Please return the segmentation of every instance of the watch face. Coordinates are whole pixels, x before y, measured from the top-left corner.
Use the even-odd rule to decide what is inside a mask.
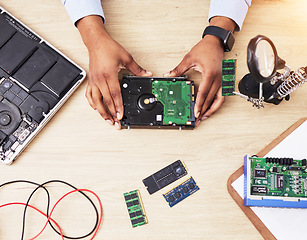
[[[225,51],[227,52],[231,51],[232,48],[234,44],[235,40],[235,39],[231,31],[228,31],[227,37],[226,37],[224,41]]]

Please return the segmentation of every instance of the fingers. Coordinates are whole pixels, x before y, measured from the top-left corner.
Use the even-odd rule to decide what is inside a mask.
[[[113,119],[116,119],[117,117],[117,113],[113,99],[111,95],[111,90],[109,85],[110,85],[112,81],[114,81],[113,77],[112,76],[107,74],[103,74],[98,81],[96,80],[95,82],[96,88],[93,88],[92,93],[92,98],[95,105],[101,102],[102,102],[101,97],[99,99],[99,95],[103,97],[103,102],[104,104],[107,108]],[[95,97],[93,91],[94,89],[99,91],[99,94],[98,91],[96,96]],[[116,83],[119,84],[117,78],[114,80],[118,82]],[[100,113],[99,109],[97,107],[98,112]]]
[[[147,71],[137,64],[134,60],[131,55],[130,55],[128,60],[126,64],[124,64],[125,68],[131,71],[134,75],[139,76],[145,77],[149,77],[153,75],[151,72]]]
[[[115,124],[117,128],[120,128],[120,121],[123,115],[123,106],[120,87],[118,81],[117,74],[108,76],[105,73],[103,78],[102,76],[99,81],[95,81],[96,84],[93,84],[93,79],[90,80],[86,90],[86,97],[91,107],[99,112],[100,115],[111,125]]]
[[[201,109],[199,118],[201,118],[205,115],[204,114],[212,104],[214,99],[215,99],[217,93],[219,88],[219,85],[215,84],[213,84],[210,89],[204,102],[202,106],[202,109]]]
[[[190,69],[192,67],[193,67],[191,63],[190,62],[190,58],[188,54],[183,58],[183,59],[174,69],[167,73],[163,74],[164,77],[176,77],[180,76]]]
[[[196,119],[196,126],[198,126],[199,125],[201,121],[206,120],[208,118],[218,110],[224,102],[225,101],[225,97],[218,93],[213,100],[213,101],[209,107],[208,109],[205,105],[202,111],[204,111],[204,113],[200,115],[198,119]]]
[[[104,119],[111,124],[115,124],[117,128],[120,128],[120,120],[122,119],[124,112],[121,90],[118,78],[118,74],[117,71],[111,71],[111,73],[104,71],[101,73],[93,73],[90,77],[88,86],[86,90],[86,96],[90,105],[93,109],[97,110]],[[123,67],[128,69],[134,74],[138,76],[152,76],[152,73],[145,70],[136,63],[129,54],[125,64],[122,64]]]
[[[86,97],[91,107],[99,112],[99,114],[106,120],[108,120],[112,123],[110,124],[114,124],[114,120],[106,108],[103,104],[102,96],[100,91],[96,86],[90,87],[92,86],[88,86],[86,92]]]
[[[215,94],[212,96],[212,92],[209,96],[208,94],[212,87],[212,84],[215,77],[214,75],[210,74],[203,73],[202,78],[198,91],[196,99],[195,107],[194,112],[196,118],[198,118],[202,116],[202,110],[204,106],[205,101],[212,101]],[[217,91],[218,87],[216,87],[215,91]]]
[[[204,120],[210,116],[219,109],[219,108],[223,103],[225,98],[222,96],[221,87],[221,83],[219,74],[209,74],[205,75],[202,76],[204,76],[199,87],[195,105],[196,126],[198,126],[201,120]]]
[[[85,95],[87,99],[90,106],[95,110],[96,110],[96,109],[93,102],[92,97],[92,87],[91,89],[90,85],[87,85],[86,91]]]
[[[123,116],[124,109],[123,108],[123,104],[120,86],[117,74],[116,74],[112,76],[106,81],[107,83],[108,91],[107,95],[111,96],[110,97],[109,102],[105,101],[105,103],[109,109],[112,114],[114,119],[117,120],[121,120]],[[113,111],[110,109],[114,109],[114,110],[113,114],[111,111]],[[104,97],[105,99],[105,95],[103,95]]]
[[[219,88],[218,92],[209,109],[204,112],[202,119],[203,120],[209,117],[217,111],[225,101],[225,97],[223,96],[222,95],[222,89],[220,86],[220,90]]]

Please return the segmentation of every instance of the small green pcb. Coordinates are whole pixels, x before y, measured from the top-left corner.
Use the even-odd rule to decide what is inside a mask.
[[[164,105],[164,113],[163,124],[166,125],[176,124],[177,125],[192,125],[193,118],[194,118],[193,114],[194,108],[194,83],[190,81],[160,81],[156,80],[152,82],[152,93],[156,98],[159,101]]]
[[[143,204],[141,199],[139,190],[136,190],[125,193],[124,192],[124,196],[128,211],[131,222],[133,227],[135,227],[149,223],[148,222],[148,221],[144,211]]]
[[[227,60],[223,60],[222,67],[222,94],[223,96],[227,96],[234,95],[235,88],[236,72],[236,59],[231,59]]]

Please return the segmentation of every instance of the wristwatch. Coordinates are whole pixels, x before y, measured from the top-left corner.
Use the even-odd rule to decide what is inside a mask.
[[[231,51],[232,48],[234,44],[235,40],[234,36],[232,32],[216,26],[207,26],[204,31],[202,37],[203,39],[205,35],[212,35],[217,37],[221,39],[223,47],[224,47],[224,51],[227,52]]]

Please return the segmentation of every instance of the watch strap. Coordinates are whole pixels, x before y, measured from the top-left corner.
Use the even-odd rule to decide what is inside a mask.
[[[206,35],[212,35],[217,37],[220,39],[221,39],[223,47],[224,47],[224,51],[231,51],[231,50],[233,43],[230,47],[228,44],[229,36],[231,35],[234,41],[234,39],[231,31],[229,31],[217,26],[207,26],[204,31],[202,37],[203,39],[205,36]]]

